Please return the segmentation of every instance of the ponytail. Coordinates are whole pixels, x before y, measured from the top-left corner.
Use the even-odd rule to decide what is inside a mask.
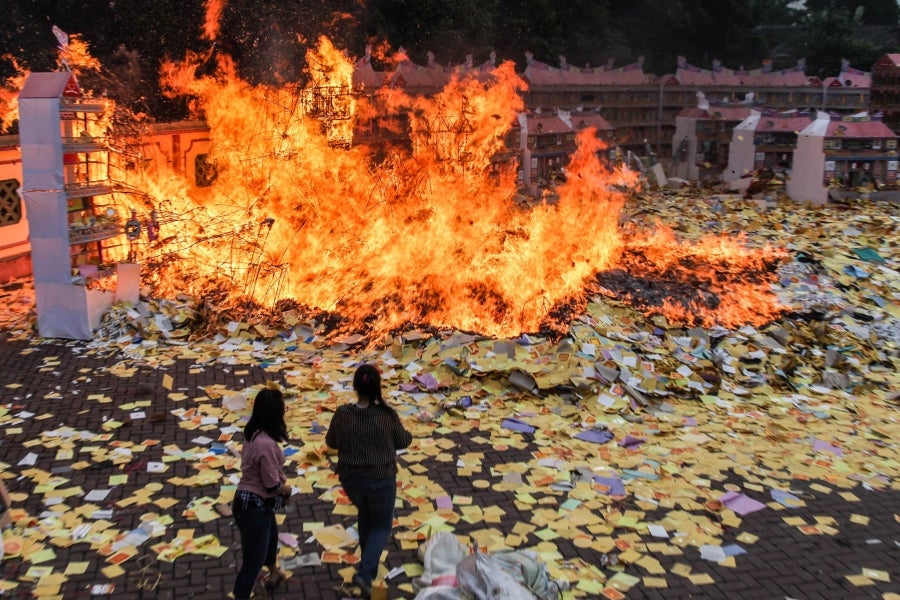
[[[381,381],[381,375],[377,368],[372,364],[364,363],[359,366],[354,374],[353,383],[353,388],[360,397],[368,399],[373,405],[395,417],[399,418],[394,408],[386,403],[383,396]]]

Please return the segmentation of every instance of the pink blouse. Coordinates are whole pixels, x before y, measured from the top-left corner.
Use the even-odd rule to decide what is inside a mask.
[[[242,475],[237,489],[252,492],[263,498],[271,498],[275,496],[278,488],[286,482],[286,477],[282,469],[285,459],[284,454],[278,443],[263,431],[258,431],[251,440],[245,441],[243,445],[241,464]]]

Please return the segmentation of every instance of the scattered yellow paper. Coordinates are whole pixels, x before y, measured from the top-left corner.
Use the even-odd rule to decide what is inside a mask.
[[[860,525],[868,525],[870,521],[870,517],[868,516],[854,513],[849,518],[850,522]]]

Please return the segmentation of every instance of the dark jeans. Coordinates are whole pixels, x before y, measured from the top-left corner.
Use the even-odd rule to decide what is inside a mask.
[[[396,479],[392,478],[375,480],[357,476],[351,476],[340,481],[347,495],[358,511],[358,528],[361,557],[357,572],[360,578],[369,584],[376,577],[381,555],[386,545],[392,526],[396,493]]]
[[[275,514],[272,509],[252,506],[243,509],[235,502],[233,515],[239,531],[242,551],[242,563],[234,584],[233,593],[236,600],[249,599],[257,577],[264,565],[271,567],[276,566],[278,535]]]

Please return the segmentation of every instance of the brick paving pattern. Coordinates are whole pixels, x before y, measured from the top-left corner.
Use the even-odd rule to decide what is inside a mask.
[[[117,438],[138,442],[152,437],[164,443],[144,451],[127,465],[100,463],[79,471],[70,470],[71,461],[55,461],[55,453],[22,445],[45,430],[63,426],[98,432],[111,413],[86,396],[102,392],[120,403],[135,399],[138,387],[145,384],[158,391],[147,414],[169,408],[159,384],[163,372],[198,387],[218,383],[239,390],[272,377],[258,366],[247,366],[248,374],[238,375],[217,365],[207,366],[201,374],[189,374],[192,363],[180,360],[160,370],[140,366],[130,379],[103,372],[102,368],[122,360],[114,354],[102,356],[86,351],[82,343],[54,341],[32,342],[6,340],[0,332],[0,389],[11,410],[53,414],[49,419],[24,419],[21,433],[2,433],[0,460],[13,468],[29,451],[38,453],[37,467],[66,477],[85,490],[108,487],[108,476],[132,469],[129,489],[160,481],[166,487],[157,495],[173,496],[179,503],[167,511],[175,520],[167,529],[167,538],[180,528],[193,529],[196,535],[213,534],[230,549],[219,559],[188,554],[170,563],[157,561],[148,541],[141,549],[150,566],[142,574],[137,558],[123,563],[126,574],[113,580],[117,587],[111,597],[142,599],[220,599],[228,597],[239,558],[236,530],[227,516],[203,524],[181,516],[182,509],[195,497],[218,494],[218,484],[207,489],[167,484],[170,477],[188,477],[197,473],[187,461],[174,461],[165,475],[147,473],[142,463],[161,459],[162,445],[170,442],[186,448],[197,433],[181,428],[171,414],[165,421],[136,420],[117,430]],[[760,536],[756,544],[741,544],[748,553],[738,556],[733,569],[702,559],[695,548],[686,547],[682,556],[655,556],[668,571],[676,563],[687,563],[694,573],[708,573],[715,583],[695,586],[686,578],[666,572],[667,589],[652,589],[639,584],[627,592],[626,598],[669,599],[695,598],[758,599],[794,598],[801,600],[864,598],[884,598],[887,593],[900,594],[900,490],[868,491],[859,486],[854,491],[860,501],[850,503],[836,493],[825,494],[810,490],[806,507],[784,511],[764,510],[745,516],[740,530]],[[511,493],[474,489],[468,479],[459,477],[454,464],[424,461],[429,475],[450,494],[471,495],[482,508],[496,505],[506,511],[500,529],[507,530],[531,516],[519,511]],[[87,543],[63,548],[52,546],[57,556],[48,563],[61,573],[71,561],[88,561],[91,565],[83,575],[70,575],[62,588],[64,599],[90,598],[91,584],[108,580],[99,570],[107,565]],[[336,590],[340,583],[339,564],[300,568],[284,588],[270,595],[275,598],[337,599],[347,596]],[[303,522],[352,525],[354,519],[333,515],[333,505],[316,499],[316,494],[304,494],[288,507],[282,530],[302,534]],[[495,462],[530,461],[532,448],[495,453],[489,446],[472,442],[469,435],[450,435],[462,452],[485,452],[485,471]],[[126,532],[137,526],[143,512],[165,512],[154,506],[118,508],[113,504],[124,492],[116,487],[105,502],[112,510],[114,526]],[[806,535],[783,521],[784,516],[804,516],[810,523],[817,514],[835,518],[840,532],[835,535]],[[28,494],[22,507],[35,517],[44,511],[41,494],[33,494],[33,481],[20,477],[5,480],[10,491]],[[569,539],[558,539],[560,554],[599,566],[603,558],[596,550],[577,548]],[[891,580],[857,588],[845,578],[864,568],[887,571]],[[414,550],[401,550],[398,541],[389,542],[388,568],[419,560]],[[30,565],[19,558],[8,558],[2,562],[3,579],[16,580]],[[390,582],[389,598],[413,598],[396,587],[409,580],[403,574]],[[32,598],[31,584],[22,583],[8,597]],[[145,579],[159,570],[159,584],[154,590],[141,589]],[[852,513],[868,515],[869,525],[856,525],[849,520]],[[47,356],[57,356],[60,364],[42,370]],[[647,574],[639,567],[627,566],[626,572],[639,577]],[[460,520],[455,529],[462,534],[473,527]],[[303,544],[302,552],[316,551],[316,544]],[[44,399],[46,393],[57,391],[61,399]],[[726,532],[723,543],[734,543],[733,534]],[[530,534],[527,544],[539,541]]]

